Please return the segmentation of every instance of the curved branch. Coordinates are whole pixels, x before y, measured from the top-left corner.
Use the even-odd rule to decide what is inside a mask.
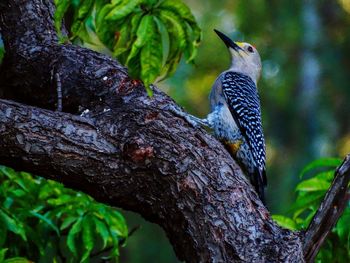
[[[189,128],[184,121],[158,109],[157,99],[149,99],[140,92],[128,98],[123,106],[112,110],[98,119],[91,119],[25,106],[12,102],[1,100],[0,105],[0,162],[17,168],[26,170],[63,183],[70,187],[84,191],[100,201],[140,213],[147,219],[162,226],[166,232],[179,258],[191,262],[238,262],[242,261],[257,262],[291,262],[297,258],[302,262],[301,244],[297,235],[276,225],[241,172],[221,145],[203,131]],[[173,103],[163,97],[162,102]],[[163,95],[155,94],[159,99]]]
[[[342,214],[349,200],[348,186],[350,179],[350,155],[348,155],[335,173],[335,177],[330,188],[327,193],[318,210],[309,225],[305,233],[303,243],[303,248],[306,262],[313,262],[320,248],[328,234],[332,229]]]

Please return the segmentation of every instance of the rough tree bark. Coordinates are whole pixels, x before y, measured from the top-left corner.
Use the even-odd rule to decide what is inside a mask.
[[[63,183],[69,187],[85,192],[102,202],[137,212],[150,221],[158,224],[164,229],[172,244],[179,259],[189,262],[304,262],[302,234],[283,229],[275,224],[239,168],[220,143],[202,129],[194,129],[184,120],[165,110],[164,106],[176,103],[155,87],[153,99],[148,97],[141,83],[130,80],[125,69],[109,57],[86,49],[68,44],[62,45],[58,44],[52,21],[54,7],[50,0],[1,0],[0,5],[0,27],[6,50],[4,62],[0,70],[0,87],[2,98],[0,102],[0,163],[31,172]],[[55,112],[57,75],[63,90],[63,112]],[[91,110],[83,117],[78,115],[79,108]],[[341,194],[337,200],[343,200]]]

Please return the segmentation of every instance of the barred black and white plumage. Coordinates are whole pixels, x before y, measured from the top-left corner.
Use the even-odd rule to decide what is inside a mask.
[[[263,199],[263,194],[264,186],[266,186],[265,161],[265,145],[261,119],[260,101],[256,86],[250,77],[240,73],[227,71],[229,72],[224,73],[221,79],[222,83],[222,91],[229,107],[231,113],[238,127],[240,132],[248,146],[251,156],[248,154],[242,157],[249,160],[241,160],[246,167],[244,167],[250,175],[252,182],[261,198]]]

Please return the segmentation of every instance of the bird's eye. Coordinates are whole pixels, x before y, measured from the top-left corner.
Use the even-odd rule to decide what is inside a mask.
[[[253,47],[251,46],[249,46],[248,49],[249,52],[253,53],[254,51]]]

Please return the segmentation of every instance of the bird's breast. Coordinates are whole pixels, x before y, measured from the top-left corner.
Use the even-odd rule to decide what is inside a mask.
[[[220,103],[216,105],[213,112],[208,115],[208,119],[209,121],[212,125],[214,132],[215,136],[219,139],[225,142],[228,142],[233,143],[242,138],[242,136],[238,127],[226,103],[226,102],[221,103],[220,101]]]

